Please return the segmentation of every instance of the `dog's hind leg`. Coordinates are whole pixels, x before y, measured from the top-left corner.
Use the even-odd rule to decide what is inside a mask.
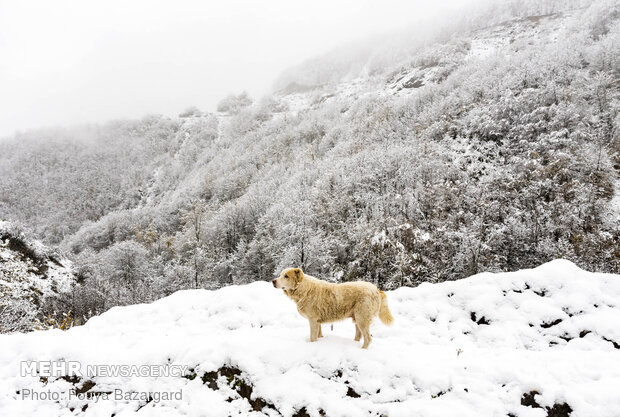
[[[320,331],[321,329],[321,325],[317,322],[309,319],[310,329],[310,340],[311,342],[315,342],[319,336]]]
[[[359,327],[355,322],[356,331],[354,339],[356,341],[360,341],[361,337],[362,337],[362,333]]]
[[[363,319],[358,318],[356,322],[356,324],[359,328],[364,339],[364,341],[362,347],[364,349],[368,348],[368,345],[371,343],[372,339],[370,333],[370,326],[372,319],[368,319],[364,317]]]

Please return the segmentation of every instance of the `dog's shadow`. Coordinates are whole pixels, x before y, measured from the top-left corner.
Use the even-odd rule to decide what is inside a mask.
[[[305,338],[306,342],[311,345],[324,345],[341,347],[353,347],[360,348],[362,344],[362,340],[356,341],[351,337],[346,337],[342,335],[336,334],[326,334],[314,342],[310,342],[310,338],[308,337]]]

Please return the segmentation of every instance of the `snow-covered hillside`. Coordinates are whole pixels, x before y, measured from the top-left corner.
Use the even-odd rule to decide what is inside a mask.
[[[6,221],[0,221],[0,331],[24,330],[29,328],[37,317],[37,311],[45,297],[69,291],[75,279],[70,261],[61,257],[58,253],[39,242],[28,237],[21,231]]]
[[[324,324],[324,338],[309,344],[307,322],[299,316],[293,303],[266,281],[214,290],[181,291],[152,304],[117,307],[79,327],[63,332],[59,330],[0,336],[0,414],[4,416],[31,415],[121,416],[134,414],[158,416],[294,415],[329,416],[509,416],[619,416],[620,408],[620,276],[585,272],[567,261],[557,260],[532,270],[497,274],[481,274],[458,281],[388,291],[389,305],[396,319],[392,328],[373,323],[373,342],[367,351],[353,341],[354,329],[350,322],[337,323],[332,330]],[[88,365],[174,365],[183,369],[185,377],[110,376],[54,377],[20,376],[21,361],[79,361],[83,369]],[[32,392],[58,393],[57,400],[31,400]],[[93,397],[89,399],[67,398],[71,389]],[[117,392],[134,393],[137,399],[113,399]],[[168,400],[162,400],[163,392],[182,393]]]
[[[336,57],[331,54],[308,61],[285,72],[277,83],[281,88],[278,94],[291,112],[298,113],[333,102],[349,103],[367,94],[404,97],[419,96],[421,87],[440,85],[451,74],[469,63],[478,64],[501,57],[510,59],[534,44],[559,44],[568,27],[575,25],[574,20],[581,10],[567,10],[562,13],[553,13],[492,22],[472,28],[468,31],[455,33],[448,42],[427,45],[414,52],[407,49],[394,51],[396,40],[389,47],[382,43],[373,53],[360,54],[357,61],[347,62],[344,69],[336,71],[329,65]],[[406,45],[415,44],[415,39],[406,38],[401,41]],[[389,59],[384,58],[386,54],[391,54]],[[290,83],[285,88],[282,83]]]
[[[441,16],[442,23],[428,31],[415,25],[403,32],[338,50],[286,71],[275,86],[277,94],[252,100],[244,93],[223,98],[215,115],[192,107],[174,118],[150,115],[138,120],[119,120],[99,125],[25,132],[0,142],[0,216],[29,226],[43,242],[69,252],[83,280],[74,290],[84,295],[64,299],[63,308],[87,318],[113,306],[153,301],[180,289],[244,284],[270,276],[288,266],[299,265],[315,275],[368,280],[386,288],[457,279],[479,273],[531,268],[557,258],[568,259],[586,270],[620,273],[620,117],[620,89],[616,88],[620,63],[620,6],[616,0],[533,0],[510,2],[497,0],[479,10],[468,5],[457,19]]]

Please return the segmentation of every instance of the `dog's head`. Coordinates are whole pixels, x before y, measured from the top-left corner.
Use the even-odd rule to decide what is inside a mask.
[[[272,282],[275,288],[286,290],[293,290],[297,288],[304,278],[304,272],[299,268],[287,268],[282,271],[279,277],[272,280]]]

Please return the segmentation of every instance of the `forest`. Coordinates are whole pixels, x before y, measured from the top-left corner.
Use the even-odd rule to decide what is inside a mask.
[[[412,31],[389,42],[350,45],[349,54],[331,53],[283,72],[272,95],[254,99],[242,91],[223,98],[215,113],[192,107],[175,117],[148,115],[138,120],[116,120],[104,124],[30,130],[0,140],[0,219],[12,222],[72,259],[77,279],[70,292],[51,297],[44,308],[50,313],[89,318],[114,306],[152,301],[184,288],[212,288],[272,279],[283,267],[298,266],[311,275],[334,281],[368,280],[385,289],[458,279],[484,271],[496,272],[530,268],[559,257],[591,271],[620,273],[620,5],[613,1],[546,1],[494,3],[441,27],[421,40]]]

